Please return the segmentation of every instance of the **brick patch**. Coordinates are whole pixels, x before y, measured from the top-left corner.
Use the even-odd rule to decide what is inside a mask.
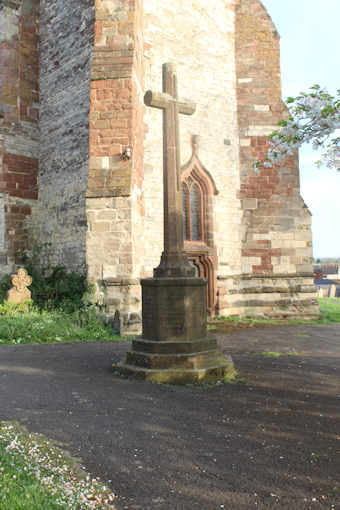
[[[119,13],[114,15],[99,2],[96,6],[94,56],[91,72],[90,141],[90,157],[95,158],[109,158],[109,166],[97,168],[90,164],[87,196],[112,196],[129,195],[134,184],[142,186],[143,150],[143,134],[141,128],[143,121],[143,99],[138,91],[143,82],[142,47],[141,48],[142,8],[139,1],[119,5],[113,0],[112,4]],[[123,154],[127,148],[131,149],[132,159],[124,161]]]
[[[0,189],[0,192],[8,193],[10,196],[36,200],[38,197],[38,190],[37,183],[39,163],[37,159],[30,158],[11,154],[4,154],[3,159],[3,166],[2,185]]]

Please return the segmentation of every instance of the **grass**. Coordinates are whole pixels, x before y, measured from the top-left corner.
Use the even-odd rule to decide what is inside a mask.
[[[282,354],[283,353],[272,351],[265,351],[261,353],[263,354],[262,355],[266,357],[273,358],[279,358]]]
[[[111,327],[106,326],[94,316],[89,315],[85,318],[76,313],[70,314],[60,311],[41,311],[32,307],[28,308],[21,305],[12,305],[5,303],[0,306],[0,345],[27,344],[43,344],[67,342],[68,343],[82,342],[111,341],[119,341],[123,339]]]
[[[233,384],[244,383],[244,378],[241,378],[236,370],[234,368],[230,370],[230,372],[226,374],[222,380],[214,382],[188,383],[184,385],[189,388],[194,388],[202,390],[209,389],[230,384]]]
[[[322,316],[323,320],[327,322],[336,322],[336,323],[340,322],[340,298],[319,298],[320,309]]]
[[[74,459],[41,435],[29,433],[17,423],[0,423],[0,510],[114,510],[113,502],[114,496],[110,490],[84,472]]]
[[[294,350],[290,351],[283,352],[271,351],[263,351],[262,354],[263,356],[271,358],[278,358],[282,356],[290,356],[292,357],[301,355],[301,353],[299,353]]]
[[[304,325],[314,325],[322,323],[329,322],[328,320],[324,321],[323,319],[310,321],[305,320],[291,319],[280,319],[260,317],[251,317],[229,316],[225,317],[221,316],[219,317],[215,317],[211,322],[208,327],[211,331],[218,329],[218,323],[221,323],[235,327],[235,328],[240,327],[240,328],[261,326]]]
[[[71,314],[61,311],[41,311],[31,305],[15,305],[3,302],[0,306],[0,345],[41,344],[57,343],[94,342],[99,341],[108,342],[125,340],[111,327],[106,325],[96,317],[94,313],[75,312]],[[261,318],[221,317],[214,318],[214,324],[208,324],[208,330],[214,330],[217,323],[239,327],[251,327],[265,325],[296,325],[300,324],[307,325],[333,323],[340,322],[340,299],[319,298],[321,316],[318,321],[277,320]]]

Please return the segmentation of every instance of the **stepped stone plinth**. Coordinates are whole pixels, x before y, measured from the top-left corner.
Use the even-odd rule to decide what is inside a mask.
[[[215,336],[207,335],[206,312],[206,281],[202,279],[193,277],[185,278],[153,278],[142,280],[143,314],[143,335],[134,339],[132,343],[132,349],[127,355],[125,363],[120,365],[119,372],[152,382],[178,384],[212,382],[222,381],[233,377],[234,371],[233,363],[230,357],[226,357],[218,347]]]

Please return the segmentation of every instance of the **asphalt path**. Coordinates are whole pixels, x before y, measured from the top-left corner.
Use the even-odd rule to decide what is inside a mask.
[[[112,374],[111,363],[124,359],[129,343],[68,344],[0,347],[0,421],[17,420],[31,431],[40,432],[60,443],[94,475],[107,482],[117,496],[116,509],[170,510],[213,509],[340,509],[340,324],[321,326],[277,327],[244,330],[219,337],[223,350],[232,356],[241,379],[239,383],[207,388],[165,386],[125,379]],[[269,352],[281,354],[275,358],[264,354]]]

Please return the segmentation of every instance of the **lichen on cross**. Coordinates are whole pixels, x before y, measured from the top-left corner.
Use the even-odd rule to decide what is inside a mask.
[[[164,249],[159,266],[154,269],[154,277],[190,277],[195,275],[195,269],[190,263],[184,250],[184,244],[182,198],[180,173],[181,169],[179,126],[179,114],[192,115],[196,109],[196,105],[192,102],[179,98],[178,93],[176,66],[172,63],[165,63],[163,67],[163,93],[156,93],[150,90],[145,93],[144,101],[147,106],[162,109],[163,113],[163,176],[164,210]]]

